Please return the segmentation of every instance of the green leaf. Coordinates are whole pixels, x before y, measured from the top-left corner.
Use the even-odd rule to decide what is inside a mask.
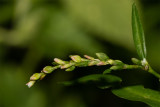
[[[97,74],[93,74],[91,75],[85,76],[78,79],[74,81],[70,81],[60,82],[60,84],[62,84],[66,86],[68,86],[73,85],[78,83],[79,84],[89,85],[96,86],[102,89],[103,89],[107,88],[112,87],[118,84],[122,81],[121,78],[120,78],[116,76],[110,75]]]
[[[131,86],[119,89],[115,89],[111,91],[115,94],[115,95],[120,97],[126,99],[133,101],[140,101],[145,103],[153,107],[160,107],[160,92],[149,89],[147,89],[140,85],[141,86]]]
[[[132,29],[134,42],[137,52],[140,58],[142,59],[146,58],[146,50],[145,39],[143,30],[142,25],[140,21],[139,14],[138,16],[138,11],[136,7],[135,2],[132,6]]]
[[[106,61],[110,58],[104,53],[96,53],[96,56],[102,61]]]
[[[73,71],[75,68],[75,66],[72,66],[68,68],[64,71]]]

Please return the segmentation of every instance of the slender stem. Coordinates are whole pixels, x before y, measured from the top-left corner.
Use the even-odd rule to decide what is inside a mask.
[[[34,84],[37,80],[41,80],[48,74],[52,73],[54,70],[59,69],[65,69],[67,71],[72,71],[76,68],[74,67],[79,67],[96,66],[101,66],[110,65],[109,71],[113,70],[116,71],[114,70],[131,69],[142,69],[147,71],[152,74],[156,77],[160,79],[160,74],[159,74],[152,69],[149,65],[147,61],[145,60],[141,63],[142,62],[136,59],[132,59],[132,62],[136,65],[130,65],[126,64],[119,60],[107,59],[106,61],[98,59],[96,59],[92,57],[85,55],[85,58],[81,58],[80,56],[76,55],[72,55],[71,58],[73,60],[68,61],[64,61],[60,59],[56,58],[54,60],[56,64],[56,66],[48,66],[44,67],[42,71],[40,72],[42,73],[37,73],[33,74],[30,78],[30,81],[26,84],[29,88],[34,85]],[[99,55],[100,59],[102,56],[100,57]]]
[[[129,65],[125,64],[123,69],[142,69],[142,66],[138,65]]]
[[[149,68],[148,72],[152,74],[156,77],[160,79],[160,74],[154,71],[151,67],[150,65]]]

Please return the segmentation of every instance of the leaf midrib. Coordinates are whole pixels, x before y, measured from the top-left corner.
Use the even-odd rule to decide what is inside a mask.
[[[159,100],[155,98],[150,96],[148,97],[144,97],[141,93],[137,91],[132,89],[126,88],[127,91],[136,95],[147,100],[149,99],[149,100],[160,103],[160,100]],[[139,101],[143,101],[141,100],[139,100]],[[147,88],[146,90],[148,90]],[[144,89],[145,89],[145,88],[144,87]],[[149,89],[149,91],[150,91],[150,90]],[[147,101],[147,103],[148,103],[148,102]],[[138,100],[137,100],[137,101],[138,101]]]

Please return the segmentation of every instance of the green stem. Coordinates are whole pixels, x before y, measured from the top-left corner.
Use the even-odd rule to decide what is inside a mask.
[[[142,66],[136,65],[129,65],[125,64],[123,69],[142,69]]]
[[[149,68],[148,72],[152,74],[156,77],[160,79],[160,74],[154,71],[151,67],[150,65]]]
[[[56,58],[53,60],[56,62],[52,63],[57,65],[55,66],[48,66],[44,67],[42,71],[40,72],[42,73],[37,73],[33,74],[30,78],[30,80],[26,85],[29,87],[33,86],[36,81],[38,80],[42,80],[46,75],[51,73],[55,70],[60,68],[61,69],[65,69],[67,71],[72,71],[76,68],[74,67],[78,67],[95,66],[100,66],[111,65],[111,67],[104,73],[108,72],[107,73],[111,71],[111,70],[115,70],[130,69],[142,69],[147,71],[155,76],[160,79],[160,74],[159,74],[156,72],[149,66],[147,61],[145,60],[141,63],[142,62],[136,59],[132,59],[132,62],[136,65],[130,65],[126,64],[119,60],[108,59],[104,60],[102,60],[106,58],[106,55],[104,58],[104,54],[101,53],[100,56],[98,53],[98,57],[101,59],[96,59],[89,56],[85,55],[85,58],[81,58],[80,56],[76,55],[72,55],[71,58],[73,60],[68,61],[64,61],[60,59]]]

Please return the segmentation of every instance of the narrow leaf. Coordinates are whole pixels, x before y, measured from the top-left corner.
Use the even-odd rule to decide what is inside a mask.
[[[73,85],[78,83],[79,84],[89,85],[96,86],[99,88],[103,89],[108,88],[114,86],[118,84],[122,81],[121,78],[120,78],[116,76],[110,75],[97,74],[93,74],[91,75],[85,76],[78,79],[74,81],[67,81],[59,83],[62,84],[66,86],[68,86]]]
[[[139,14],[138,16],[138,11],[136,7],[135,2],[132,6],[132,30],[134,42],[137,52],[140,58],[142,59],[146,58],[146,49],[145,40],[144,33],[141,22],[140,21]]]
[[[119,97],[133,101],[140,101],[145,103],[153,107],[160,107],[160,92],[153,90],[144,88],[143,86],[130,86],[128,87],[123,88],[119,89],[116,89],[112,90],[113,94],[114,94]]]

